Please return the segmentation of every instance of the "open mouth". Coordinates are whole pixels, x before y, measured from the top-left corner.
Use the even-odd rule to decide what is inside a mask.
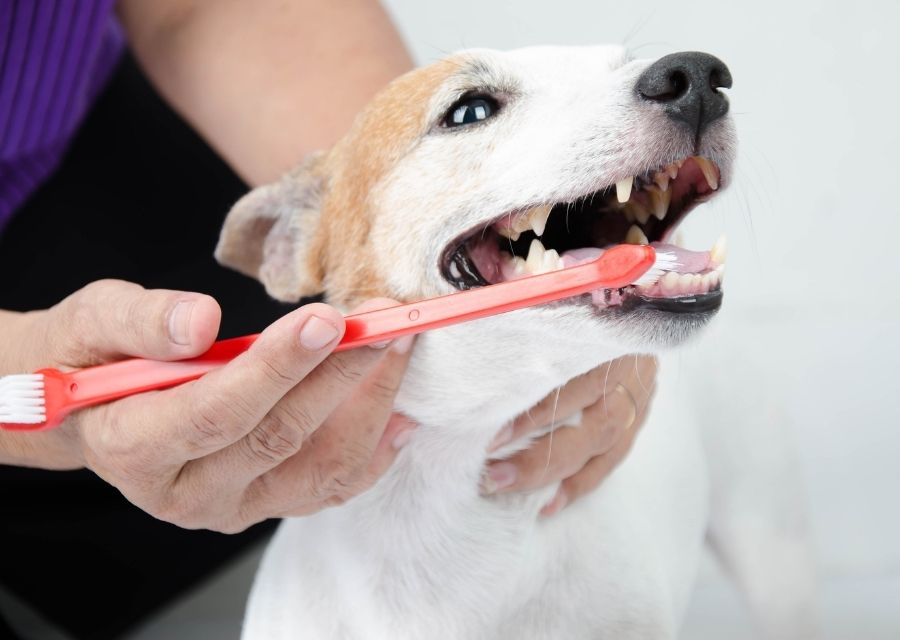
[[[683,312],[709,311],[721,305],[725,255],[724,239],[720,239],[709,251],[689,251],[668,242],[674,231],[690,210],[714,195],[719,186],[720,172],[714,162],[699,156],[693,156],[626,179],[570,202],[544,204],[505,214],[498,219],[465,233],[445,249],[441,262],[442,276],[456,288],[463,289],[489,285],[565,268],[596,259],[607,249],[618,244],[651,244],[655,249],[675,254],[678,264],[652,283],[612,290],[596,290],[590,294],[594,305],[601,308],[647,306],[664,311]]]

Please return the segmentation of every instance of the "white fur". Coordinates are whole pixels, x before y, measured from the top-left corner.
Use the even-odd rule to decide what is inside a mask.
[[[699,328],[641,316],[620,320],[599,317],[591,307],[557,303],[436,331],[420,336],[396,407],[422,425],[389,471],[372,490],[342,506],[309,517],[285,521],[267,551],[251,595],[244,628],[244,640],[307,639],[419,639],[674,638],[688,600],[709,518],[709,478],[697,420],[684,388],[670,378],[669,362],[663,361],[654,409],[628,458],[599,489],[551,519],[536,517],[556,488],[484,499],[478,494],[489,442],[503,425],[569,379],[625,353],[655,350],[681,341]],[[493,124],[466,132],[432,132],[422,138],[372,192],[376,225],[370,238],[382,258],[376,265],[392,296],[416,298],[450,292],[437,267],[441,250],[460,233],[504,213],[539,203],[570,200],[679,156],[706,155],[721,167],[723,185],[730,181],[734,142],[730,118],[711,125],[699,149],[657,110],[634,100],[633,83],[651,61],[632,61],[618,47],[526,49],[508,53],[477,51],[466,55],[511,92],[508,104]],[[437,119],[464,81],[454,77],[434,97],[428,116]]]

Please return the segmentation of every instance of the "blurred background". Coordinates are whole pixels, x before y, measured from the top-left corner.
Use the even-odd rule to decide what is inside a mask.
[[[900,499],[900,387],[893,365],[900,360],[900,268],[890,260],[889,241],[900,235],[895,153],[900,144],[898,75],[900,10],[895,3],[856,0],[851,3],[771,0],[731,3],[695,0],[667,3],[643,1],[513,0],[435,2],[384,0],[420,65],[468,47],[512,48],[537,44],[624,43],[639,57],[654,58],[678,50],[702,50],[720,57],[731,68],[735,85],[729,92],[741,145],[732,189],[690,217],[684,234],[690,247],[708,247],[724,231],[729,241],[727,296],[717,337],[737,357],[715,376],[739,379],[744,392],[758,398],[760,404],[781,403],[802,476],[820,579],[824,637],[850,639],[900,638]],[[132,636],[132,640],[163,638],[236,638],[244,602],[259,553],[248,556]],[[683,638],[750,638],[749,619],[732,587],[712,568],[706,569],[683,631]],[[762,370],[764,381],[744,374]]]

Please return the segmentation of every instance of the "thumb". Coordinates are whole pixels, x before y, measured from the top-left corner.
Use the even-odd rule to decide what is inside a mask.
[[[124,357],[140,357],[163,360],[181,359],[199,355],[209,348],[217,336],[221,315],[218,303],[211,297],[203,294],[168,290],[147,290],[137,284],[116,280],[102,280],[90,284],[70,296],[49,311],[47,340],[51,347],[51,356],[58,364],[76,367],[82,367]]]

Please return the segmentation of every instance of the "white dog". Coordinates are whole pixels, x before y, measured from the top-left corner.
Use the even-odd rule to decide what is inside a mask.
[[[765,502],[754,490],[737,507],[718,496],[711,511],[709,469],[697,421],[676,385],[667,384],[664,361],[653,412],[627,459],[598,490],[550,519],[537,516],[557,488],[485,499],[478,493],[489,444],[503,426],[566,381],[623,354],[658,351],[690,339],[714,315],[721,301],[722,246],[696,253],[665,244],[681,265],[652,285],[607,291],[420,335],[396,407],[422,425],[389,471],[372,490],[340,507],[283,523],[265,556],[247,608],[245,639],[483,639],[672,638],[676,634],[692,588],[704,536],[709,533],[772,634],[795,638],[805,631],[806,580],[797,537],[789,530],[787,543],[756,506]],[[619,242],[664,244],[687,212],[730,182],[736,143],[723,89],[732,84],[725,64],[706,54],[682,52],[654,61],[632,59],[619,47],[538,48],[507,52],[471,50],[402,76],[383,91],[359,117],[348,135],[328,153],[316,155],[278,183],[255,190],[236,205],[226,222],[216,255],[222,262],[260,279],[274,297],[289,301],[324,291],[328,301],[346,309],[374,295],[412,301],[571,265]],[[716,488],[740,484],[711,477]],[[501,456],[529,445],[518,441]]]

